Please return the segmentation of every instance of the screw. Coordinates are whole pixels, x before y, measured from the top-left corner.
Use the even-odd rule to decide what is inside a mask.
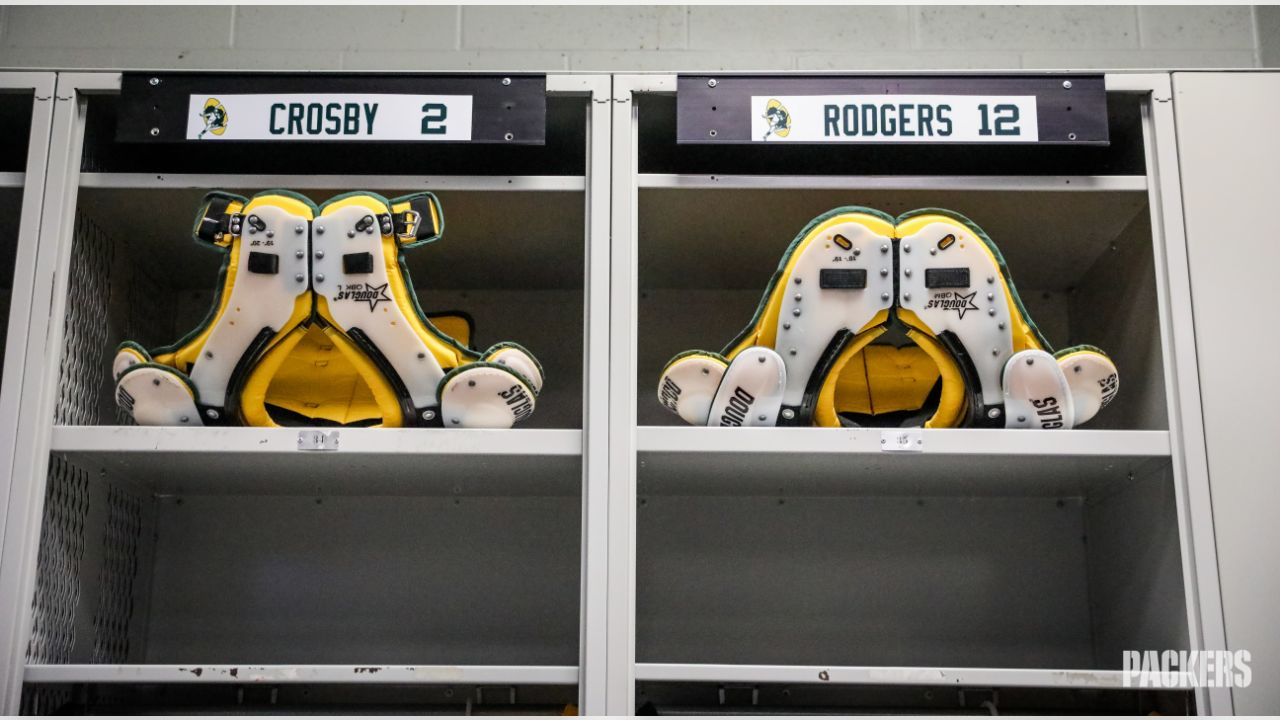
[[[716,137],[717,135],[717,130],[713,129],[712,128],[709,132],[709,136],[712,137]]]
[[[154,379],[153,380],[153,385],[158,386],[162,383],[161,382],[158,378]]]
[[[988,284],[993,284],[994,282],[994,277],[990,275],[987,279]]]
[[[998,357],[1000,352],[998,348],[992,350],[992,355]]]
[[[1069,80],[1067,80],[1062,83],[1063,88],[1066,89],[1071,89],[1072,87],[1072,82]]]
[[[781,413],[783,418],[789,420],[794,419],[795,415],[794,410],[790,409],[783,409]]]
[[[460,420],[458,418],[454,418],[452,419],[451,420],[451,424],[456,425],[460,424]]]
[[[433,420],[435,417],[435,412],[432,410],[425,410],[421,413],[421,417],[425,420]]]
[[[987,292],[987,299],[992,302],[994,298],[994,294],[989,292],[988,294]]]
[[[931,248],[929,253],[933,256],[936,256],[937,252],[937,248]]]
[[[317,274],[315,280],[316,278],[316,282],[323,282],[325,278],[325,274]]]
[[[998,329],[1003,330],[1005,329],[1006,325],[1003,321],[998,324]]]
[[[265,233],[268,238],[270,238],[274,237],[274,232],[273,230],[269,230]]]
[[[510,132],[508,132],[504,134],[504,139],[507,141],[512,141],[514,138],[514,134]]]
[[[1019,423],[1023,423],[1027,421],[1025,416],[1017,416],[1017,420]]]
[[[987,414],[988,418],[995,419],[1000,417],[1002,413],[1000,408],[996,407],[993,407],[988,410]]]
[[[1082,371],[1082,367],[1077,365],[1073,368],[1073,372],[1078,373]]]
[[[713,79],[708,79],[707,83],[708,87],[709,87],[713,88],[717,86],[718,82],[716,79],[712,78]]]
[[[854,248],[853,253],[854,257],[860,256],[861,250],[858,248]]]
[[[512,82],[511,78],[507,77],[502,79],[502,85],[507,86],[511,86]]]
[[[180,422],[185,424],[189,422],[189,417],[187,416],[183,416],[180,418]]]
[[[765,414],[760,414],[762,415],[758,415],[758,420],[762,422],[766,421],[767,417]]]
[[[316,250],[315,255],[316,259],[323,259],[325,255],[324,251],[322,250]]]
[[[158,77],[152,77],[149,81],[150,85],[154,86],[158,85],[161,81]]]
[[[702,374],[707,375],[709,375],[709,369],[703,368],[702,370]]]
[[[1069,133],[1068,135],[1068,139],[1071,140],[1076,140],[1078,136],[1074,133]]]
[[[220,416],[217,410],[211,408],[206,411],[206,416],[212,419],[216,419]]]
[[[150,135],[154,137],[159,135],[160,131],[158,127],[152,127],[150,130]]]

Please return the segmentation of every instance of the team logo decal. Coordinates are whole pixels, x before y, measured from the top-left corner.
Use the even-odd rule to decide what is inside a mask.
[[[924,309],[932,309],[955,310],[961,320],[968,311],[979,309],[974,302],[976,291],[966,295],[949,291],[936,294],[929,300]]]
[[[769,127],[762,139],[767,140],[771,134],[780,137],[788,137],[792,126],[792,121],[790,113],[778,99],[769,99],[763,117],[768,121]]]
[[[372,313],[377,305],[382,301],[391,302],[391,298],[385,293],[389,285],[372,286],[367,284],[351,284],[340,290],[334,300],[351,300],[355,302],[368,302]]]
[[[203,138],[207,132],[217,136],[223,135],[227,128],[229,116],[224,105],[215,98],[208,98],[205,103],[200,115],[204,123],[204,128],[199,134],[197,139]]]

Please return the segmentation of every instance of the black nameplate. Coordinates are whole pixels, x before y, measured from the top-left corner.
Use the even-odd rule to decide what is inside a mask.
[[[925,288],[970,288],[970,268],[957,267],[955,268],[931,268],[925,270]]]
[[[820,269],[819,284],[821,289],[865,289],[867,274],[865,269]]]
[[[276,254],[251,251],[249,255],[247,267],[250,272],[258,274],[278,274],[279,259]]]

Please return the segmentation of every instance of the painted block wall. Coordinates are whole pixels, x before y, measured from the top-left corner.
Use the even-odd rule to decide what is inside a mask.
[[[1280,64],[1280,17],[1275,9],[1250,6],[1167,6],[1017,7],[967,6],[481,6],[438,6],[300,6],[0,7],[0,67],[194,69],[639,71],[1086,68],[1245,68]]]

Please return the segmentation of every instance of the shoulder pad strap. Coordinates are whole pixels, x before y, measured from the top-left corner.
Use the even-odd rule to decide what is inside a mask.
[[[213,191],[206,195],[196,216],[193,228],[193,236],[197,241],[222,246],[228,245],[230,240],[229,236],[239,235],[241,231],[241,217],[240,212],[248,201],[245,197],[220,191]]]
[[[413,247],[434,241],[442,235],[444,228],[443,214],[439,201],[433,193],[425,192],[395,198],[391,202],[392,218],[396,239],[402,247]]]

